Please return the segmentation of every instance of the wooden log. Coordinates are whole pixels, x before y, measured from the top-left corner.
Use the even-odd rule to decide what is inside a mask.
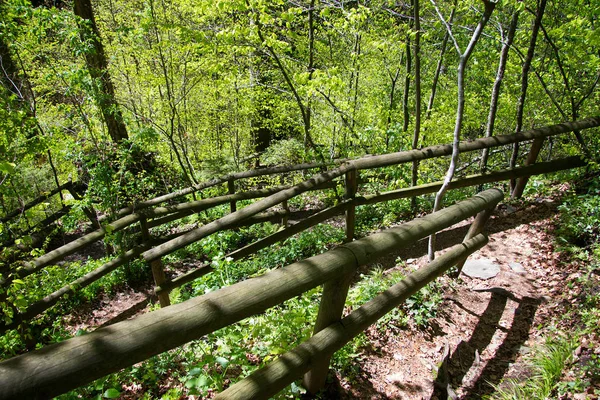
[[[31,305],[22,313],[15,315],[11,324],[5,325],[0,325],[0,335],[8,330],[17,328],[20,323],[27,321],[39,315],[54,305],[64,296],[68,294],[74,293],[84,287],[85,287],[130,261],[138,257],[144,251],[151,247],[149,244],[143,244],[130,250],[77,279],[74,281]]]
[[[502,135],[476,139],[469,141],[460,142],[459,147],[460,153],[480,150],[486,148],[498,147],[509,144],[557,135],[578,130],[592,128],[600,126],[600,116],[574,122],[567,122],[560,124],[539,128],[510,135]],[[420,149],[368,157],[350,161],[357,170],[377,168],[387,166],[450,155],[452,152],[452,144],[432,146]]]
[[[156,286],[160,286],[167,282],[167,279],[165,274],[163,265],[161,259],[155,259],[149,262],[151,267],[152,273],[154,280]],[[158,295],[160,304],[162,308],[170,306],[169,290],[162,290]]]
[[[351,313],[340,321],[332,324],[292,350],[286,353],[273,362],[217,395],[214,399],[268,399],[286,387],[314,366],[319,364],[323,358],[327,358],[394,308],[401,304],[409,297],[449,269],[457,260],[470,254],[487,244],[487,237],[479,235],[469,241],[452,247],[446,253],[435,260],[428,265],[417,270],[401,281]]]
[[[530,165],[535,164],[544,142],[544,138],[539,138],[534,140],[532,144],[525,163],[526,166]],[[530,176],[524,176],[516,180],[513,191],[511,194],[511,198],[521,198],[524,190]]]
[[[230,174],[205,182],[148,200],[123,208],[116,213],[118,217],[129,214],[135,211],[147,208],[205,189],[222,184],[230,180],[239,180],[248,178],[296,171],[313,169],[325,167],[329,165],[341,164],[343,161],[335,161],[326,164],[318,163],[308,163],[289,166],[281,166],[264,168],[251,170]]]
[[[234,260],[238,260],[253,254],[278,242],[286,239],[294,235],[335,216],[340,215],[350,203],[345,202],[323,210],[285,229],[275,233],[232,252],[225,256],[230,257]],[[159,293],[164,290],[172,290],[173,288],[181,286],[215,270],[208,264],[204,264],[199,267],[165,283],[165,284],[155,288],[155,292]]]
[[[23,267],[13,271],[13,277],[24,277],[32,274],[40,270],[44,267],[57,261],[103,238],[107,232],[117,232],[139,221],[140,215],[136,214],[132,214],[108,224],[102,228],[88,234],[41,256],[32,261],[23,263]],[[9,279],[0,280],[0,286],[4,285]]]
[[[288,220],[287,213],[281,220],[281,227],[286,228],[288,224]],[[284,211],[289,212],[290,210],[287,199],[286,201],[285,199],[281,204]],[[285,184],[285,179],[284,175],[280,175],[280,184]],[[331,183],[336,183],[334,182],[328,182]]]
[[[276,233],[249,245],[248,245],[227,255],[236,260],[254,253],[275,243],[302,231],[307,228],[341,213],[345,208],[349,206],[350,201],[344,201],[344,202],[324,210],[317,214],[292,226],[285,230]],[[171,281],[164,284],[164,288],[155,288],[157,293],[163,290],[171,289],[180,286],[213,271],[209,264],[205,264]],[[500,199],[490,204],[495,206]],[[501,193],[498,189],[492,189]],[[355,199],[360,201],[360,198]]]
[[[327,282],[324,286],[318,314],[313,333],[315,335],[332,324],[341,321],[343,311],[350,285],[355,273],[353,272],[338,279]],[[329,369],[330,357],[325,356],[318,360],[310,371],[304,375],[303,382],[309,393],[315,394],[324,387]]]
[[[208,294],[143,315],[131,320],[118,323],[75,338],[28,353],[0,363],[0,399],[44,399],[53,397],[113,372],[185,343],[267,309],[337,277],[348,264],[354,267],[355,259],[351,252],[344,249],[337,249],[269,273],[257,278],[253,278]]]
[[[353,240],[355,235],[355,227],[356,211],[354,203],[346,209],[346,241],[349,242]],[[347,200],[355,198],[357,187],[357,171],[351,170],[346,173],[345,180],[345,199]]]
[[[150,228],[162,225],[208,209],[223,204],[235,201],[262,198],[290,188],[290,186],[275,186],[270,188],[249,191],[238,193],[231,195],[230,194],[206,199],[178,204],[166,207],[158,207],[151,210],[145,210],[143,213],[149,217],[158,218],[148,222]],[[336,185],[331,181],[309,190],[318,190],[329,189]]]
[[[219,230],[226,229],[243,220],[293,197],[319,185],[330,181],[335,178],[344,174],[354,167],[350,164],[345,164],[336,169],[319,174],[310,179],[290,188],[271,195],[244,208],[196,229],[182,236],[160,245],[146,252],[142,255],[146,261],[150,261],[177,250],[205,237]]]
[[[50,227],[54,223],[65,215],[71,210],[72,206],[70,205],[66,205],[59,210],[38,223],[34,226],[29,228],[22,232],[16,232],[17,237],[22,237],[29,234],[36,229],[40,229],[41,233],[45,231],[44,228]],[[10,238],[1,244],[2,247],[7,247],[12,246],[15,242],[16,238]],[[0,272],[4,269],[0,268]],[[22,246],[17,246],[20,248]]]
[[[235,181],[234,179],[230,179],[227,181],[228,187],[228,192],[230,195],[234,195],[235,193]],[[236,201],[234,200],[233,199],[230,203],[230,212],[233,213],[236,211],[237,211]]]
[[[67,182],[52,190],[46,194],[40,196],[26,204],[22,207],[18,209],[8,213],[3,217],[0,218],[0,222],[4,223],[21,214],[39,204],[45,201],[51,197],[59,193],[64,190],[67,190],[74,184],[70,181]]]
[[[472,216],[498,202],[504,196],[500,190],[490,189],[460,203],[392,229],[347,244],[313,257],[198,297],[77,337],[10,359],[0,363],[0,400],[19,398],[44,399],[58,395],[165,351],[176,347],[269,308],[326,282],[348,274],[359,265],[366,263],[401,246],[405,246],[468,217]],[[329,328],[317,333],[316,338]]]
[[[452,181],[449,186],[449,189],[454,189],[473,186],[510,179],[514,177],[537,175],[585,166],[586,162],[580,156],[574,156],[556,160],[549,162],[537,163],[529,166],[503,170],[496,172],[469,176],[465,178]],[[414,196],[437,192],[443,183],[442,181],[438,181],[420,186],[396,190],[374,195],[369,195],[355,198],[356,204],[374,204],[396,199],[408,198]]]
[[[158,286],[162,285],[168,281],[166,277],[161,259],[157,259],[149,262],[155,285]],[[153,240],[152,239],[147,222],[145,217],[141,217],[140,221],[142,236],[144,242],[149,243]],[[170,299],[169,295],[170,291],[166,290],[158,294],[159,300],[161,307],[166,307],[170,305]]]
[[[470,226],[468,231],[463,240],[463,243],[468,241],[479,234],[483,233],[484,228],[487,222],[491,216],[495,208],[489,208],[478,213],[473,222]],[[465,263],[467,258],[465,257],[457,262],[456,266],[457,268],[457,272],[456,276],[459,276]]]
[[[287,212],[284,210],[276,210],[257,214],[235,223],[222,230],[224,230],[250,226],[266,222],[277,223],[284,217],[295,219],[304,216],[308,213],[316,213],[322,210],[293,211]],[[175,233],[165,236],[152,239],[155,244],[165,243],[193,231],[196,227],[185,231]]]
[[[349,162],[353,163],[357,169],[369,169],[393,165],[448,155],[452,154],[452,146],[448,144],[428,147],[420,149],[374,156],[370,156],[354,160],[344,160],[334,161],[330,164],[310,163],[287,167],[275,167],[232,174],[222,177],[152,199],[124,208],[117,213],[118,217],[171,200],[210,187],[224,183],[231,179],[237,180],[257,176],[317,168]],[[461,153],[506,145],[519,142],[557,135],[578,130],[588,129],[600,126],[600,115],[583,120],[558,124],[510,135],[502,135],[461,142],[458,149]]]
[[[281,221],[281,225],[284,229],[285,228],[288,226],[288,215],[290,212],[290,210],[287,199],[281,203],[283,210],[287,213],[282,217]]]

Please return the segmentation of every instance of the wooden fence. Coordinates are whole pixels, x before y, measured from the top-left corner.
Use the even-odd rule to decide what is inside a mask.
[[[227,255],[236,261],[337,215],[346,212],[346,241],[354,239],[355,219],[355,210],[358,205],[371,204],[436,192],[443,182],[438,182],[381,193],[360,196],[357,191],[361,170],[378,168],[449,155],[452,151],[452,145],[441,145],[414,150],[344,161],[339,167],[318,174],[305,181],[291,187],[281,186],[235,193],[235,184],[237,180],[278,173],[326,167],[322,164],[305,164],[288,167],[275,167],[232,174],[135,205],[119,211],[119,218],[80,238],[22,265],[17,269],[2,268],[0,286],[6,286],[15,279],[26,277],[104,238],[107,233],[117,232],[138,224],[142,234],[142,243],[126,251],[112,260],[31,305],[22,312],[15,311],[12,323],[0,325],[0,333],[16,328],[21,324],[35,317],[54,305],[64,296],[88,285],[134,259],[141,257],[150,264],[161,306],[169,306],[169,291],[212,271],[211,265],[206,264],[173,279],[167,279],[161,261],[162,257],[216,232],[268,220],[285,220],[291,213],[286,203],[294,197],[311,190],[337,189],[338,184],[334,179],[345,176],[345,197],[336,204],[276,233],[250,244]],[[600,126],[600,116],[580,121],[561,124],[523,132],[517,134],[478,139],[460,143],[460,152],[468,152],[532,140],[534,144],[524,166],[516,168],[475,175],[453,181],[450,188],[458,188],[518,178],[516,196],[521,194],[528,176],[583,166],[585,162],[580,157],[570,157],[543,163],[535,163],[542,142],[547,137]],[[165,238],[153,237],[149,229],[228,202],[230,206],[230,214],[195,229]],[[229,194],[206,199],[161,206],[165,202],[190,194],[196,191],[223,183],[227,184]],[[236,201],[263,198],[239,210]],[[279,205],[283,206],[283,211],[267,212],[270,208]]]
[[[234,259],[240,259],[337,215],[346,212],[346,244],[328,252],[197,298],[54,345],[0,363],[0,398],[43,398],[59,394],[255,314],[317,286],[325,285],[314,337],[218,396],[228,398],[268,397],[305,373],[305,384],[311,392],[322,386],[331,354],[407,297],[453,265],[460,267],[468,255],[485,244],[486,240],[480,233],[491,210],[503,196],[498,190],[490,190],[429,216],[414,220],[399,227],[352,242],[357,206],[437,192],[442,182],[374,194],[359,195],[360,171],[449,155],[453,149],[449,144],[422,149],[336,162],[338,166],[291,187],[279,186],[236,193],[236,180],[279,173],[329,167],[323,164],[306,164],[249,171],[229,175],[125,208],[117,213],[117,219],[78,239],[16,268],[3,268],[0,284],[6,286],[14,279],[28,276],[101,239],[108,233],[132,228],[137,223],[143,242],[16,314],[13,322],[0,328],[3,333],[40,314],[59,301],[61,297],[87,285],[132,260],[141,257],[150,264],[162,307],[169,305],[169,291],[211,271],[211,266],[205,265],[171,280],[166,278],[161,261],[162,257],[218,231],[268,220],[281,220],[285,228],[229,254]],[[385,254],[476,214],[476,218],[463,244],[454,247],[428,266],[412,274],[402,282],[340,320],[351,276],[355,269]],[[520,196],[529,176],[582,166],[586,164],[580,157],[570,157],[543,163],[535,163],[545,137],[600,126],[600,116],[509,135],[478,139],[460,143],[460,152],[467,152],[534,140],[524,166],[517,168],[470,176],[452,182],[451,189],[510,179],[518,179],[513,196]],[[311,190],[338,189],[338,177],[344,177],[344,197],[333,206],[320,211],[288,227],[286,219],[291,214],[287,202],[294,197]],[[231,213],[201,227],[167,238],[152,237],[150,229],[222,204],[229,204]],[[207,199],[164,205],[180,197],[220,184],[226,184],[228,194]],[[236,201],[263,198],[239,210]],[[282,211],[268,211],[271,207],[281,205]]]
[[[427,216],[413,220],[402,225],[337,247],[327,252],[184,302],[94,331],[8,360],[0,364],[0,399],[39,399],[53,397],[116,371],[183,344],[270,308],[320,285],[324,287],[313,337],[267,366],[220,394],[220,398],[267,398],[307,372],[305,378],[306,386],[313,392],[319,389],[324,382],[331,355],[364,329],[450,267],[459,263],[488,241],[481,231],[490,212],[504,196],[499,189],[490,189],[471,198]],[[357,268],[472,216],[477,216],[463,243],[451,248],[434,262],[412,274],[342,319],[342,312],[351,279]]]

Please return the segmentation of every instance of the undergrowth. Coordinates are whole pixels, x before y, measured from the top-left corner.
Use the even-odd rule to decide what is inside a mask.
[[[59,397],[63,399],[86,398],[118,398],[125,392],[146,398],[178,399],[184,396],[209,396],[213,392],[222,390],[310,337],[320,301],[321,288],[316,288],[267,311],[263,314],[249,318],[173,350],[156,356]],[[210,264],[215,271],[171,292],[172,304],[184,301],[323,252],[342,242],[345,236],[342,228],[321,224],[261,251],[245,260],[234,261],[225,254],[277,231],[280,226],[267,223],[222,232],[209,236],[163,258],[166,269],[174,268],[188,260]],[[29,324],[27,332],[10,331],[0,339],[1,358],[6,358],[25,351],[27,338],[35,338],[39,346],[63,340],[71,336],[58,318],[97,298],[102,293],[111,293],[122,287],[124,282],[149,280],[150,276],[147,264],[135,261],[115,271],[66,299]],[[21,312],[26,306],[108,261],[104,258],[47,267],[42,274],[32,275],[14,282],[8,295]],[[411,326],[423,329],[434,316],[441,299],[441,288],[435,282],[408,299],[406,303],[384,316],[375,326],[382,334],[386,329],[401,330]],[[351,289],[346,305],[348,310],[357,308],[391,286],[403,279],[404,275],[398,271],[387,273],[379,268],[367,274]],[[362,235],[411,215],[410,201],[397,200],[385,206],[366,207],[358,212],[357,231]],[[368,350],[368,337],[363,333],[335,354],[331,365],[350,379],[359,373],[358,361]],[[151,230],[154,236],[166,235],[183,226],[190,227],[216,219],[228,213],[228,205],[222,205]],[[298,197],[297,204],[290,202],[290,206],[303,207],[316,201],[329,204],[336,200],[330,195]],[[303,391],[298,381],[279,394],[277,398],[298,397]],[[121,242],[122,238],[114,236],[106,240]],[[223,194],[219,188],[210,195]],[[238,208],[243,207],[247,202],[238,202]]]

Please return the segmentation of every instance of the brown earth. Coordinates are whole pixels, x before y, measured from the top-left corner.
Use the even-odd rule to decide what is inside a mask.
[[[491,393],[504,377],[521,377],[528,372],[521,359],[545,332],[545,323],[565,309],[560,299],[573,272],[561,266],[559,253],[554,252],[553,241],[554,220],[559,202],[560,193],[553,197],[536,199],[528,203],[500,206],[488,223],[489,244],[471,257],[491,259],[501,266],[501,272],[490,280],[471,279],[463,274],[457,280],[446,276],[441,278],[446,289],[443,301],[435,318],[425,330],[412,327],[403,330],[389,329],[383,333],[372,327],[366,333],[372,344],[356,361],[360,371],[356,378],[351,381],[339,376],[330,377],[328,386],[319,397],[326,399],[442,399],[448,398],[478,399]],[[74,331],[102,326],[148,311],[149,301],[153,299],[148,288],[142,288],[99,299],[95,304],[68,317],[69,324]],[[402,268],[417,268],[426,263],[426,241],[421,241],[416,245],[385,258],[377,264],[391,270]],[[468,228],[468,222],[439,233],[437,247],[442,248],[461,242]],[[519,263],[526,272],[514,272],[510,263]],[[410,261],[396,265],[397,258]]]
[[[446,290],[437,316],[425,331],[414,328],[382,334],[372,327],[367,333],[373,347],[367,351],[357,361],[361,371],[358,378],[351,382],[340,376],[335,376],[323,397],[330,399],[479,399],[492,393],[504,377],[525,378],[528,372],[522,357],[544,336],[547,322],[564,311],[561,296],[565,292],[567,283],[573,280],[575,272],[560,261],[560,254],[554,251],[553,241],[554,220],[559,202],[560,193],[551,198],[538,198],[529,203],[514,205],[501,205],[488,223],[489,244],[470,257],[491,259],[501,266],[501,272],[490,280],[472,279],[463,274],[457,280],[442,276]],[[415,259],[416,267],[426,264],[426,242],[422,241],[417,247],[388,257],[388,262],[399,257],[404,260]],[[438,240],[439,246],[448,246],[462,241],[468,226],[462,225],[443,232]],[[510,263],[519,263],[526,271],[516,272],[510,267]],[[396,265],[390,269],[404,268]]]

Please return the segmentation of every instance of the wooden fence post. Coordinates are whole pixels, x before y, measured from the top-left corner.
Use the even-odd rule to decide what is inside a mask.
[[[287,228],[288,224],[288,218],[290,210],[289,208],[288,201],[286,200],[282,202],[282,204],[283,210],[287,213],[285,214],[284,214],[281,221],[281,225],[283,228]]]
[[[351,281],[354,275],[353,273],[349,273],[338,279],[335,279],[324,284],[322,296],[318,314],[313,333],[313,336],[330,325],[341,320],[343,310]],[[308,392],[315,394],[324,387],[328,373],[330,361],[331,357],[324,357],[317,362],[311,370],[304,374],[303,383]]]
[[[232,195],[235,194],[235,181],[234,179],[230,179],[227,181],[228,187],[228,193]],[[233,213],[237,211],[236,201],[234,200],[230,202],[230,212]]]
[[[479,234],[483,232],[485,225],[491,216],[496,206],[486,209],[478,213],[464,238],[463,243],[465,243]],[[465,258],[456,263],[457,271],[456,276],[459,276],[466,261],[466,258]]]
[[[358,171],[353,169],[346,172],[345,179],[345,199],[351,199],[355,198],[356,193],[357,189],[357,179]],[[346,211],[346,241],[350,242],[354,239],[355,233],[355,225],[356,209],[353,203]]]
[[[153,260],[149,263],[150,265],[155,284],[156,286],[160,286],[167,282],[166,276],[164,270],[162,263],[161,258]],[[147,243],[151,241],[151,237],[149,231],[146,218],[143,215],[140,220],[141,231],[143,240]],[[170,300],[169,296],[170,290],[165,290],[158,293],[159,300],[161,307],[166,307],[170,305]]]
[[[531,165],[535,163],[540,152],[545,138],[538,138],[533,140],[528,156],[525,162],[525,166]],[[522,195],[529,178],[527,175],[526,177],[518,178],[512,193],[511,194],[511,198],[521,198]]]
[[[286,213],[282,218],[281,223],[282,228],[287,228],[288,224],[288,215],[290,211],[289,207],[288,200],[284,200],[281,204],[283,209]],[[283,175],[280,175],[280,184],[283,185],[285,184],[285,180]]]

